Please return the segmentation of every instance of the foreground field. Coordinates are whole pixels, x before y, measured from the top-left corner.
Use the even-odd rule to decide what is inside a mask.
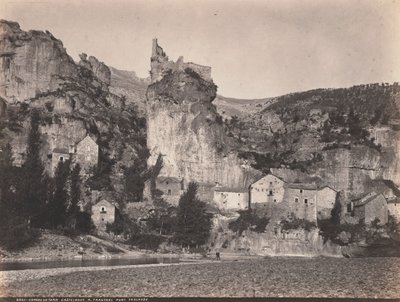
[[[108,296],[189,297],[193,296],[214,297],[347,297],[374,298],[400,298],[400,258],[362,258],[352,259],[320,258],[309,259],[291,258],[271,258],[267,259],[219,262],[215,261],[196,264],[178,265],[156,265],[129,267],[109,269],[88,269],[40,270],[0,272],[0,294],[6,296]]]

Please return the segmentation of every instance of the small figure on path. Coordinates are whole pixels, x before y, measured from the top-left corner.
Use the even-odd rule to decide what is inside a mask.
[[[221,260],[220,257],[220,252],[216,252],[216,260]]]

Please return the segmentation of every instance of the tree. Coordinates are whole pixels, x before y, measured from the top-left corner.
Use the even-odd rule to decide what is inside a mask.
[[[0,245],[5,248],[11,250],[22,248],[27,244],[32,242],[37,236],[35,231],[28,229],[27,222],[19,209],[17,202],[16,185],[23,182],[18,180],[18,176],[20,172],[18,168],[12,166],[12,157],[11,146],[8,144],[1,149],[0,150],[0,219]]]
[[[339,192],[336,197],[334,206],[331,211],[331,220],[334,225],[340,225],[342,208],[341,201],[340,201],[343,195],[343,192]]]
[[[23,169],[24,181],[20,189],[20,199],[22,210],[29,226],[40,227],[43,221],[41,216],[43,212],[46,196],[46,190],[44,184],[44,168],[40,157],[41,137],[39,130],[39,125],[40,117],[39,112],[35,110],[32,112],[30,126],[30,131],[28,137],[27,154],[25,163]]]
[[[155,208],[149,216],[147,221],[147,225],[151,230],[155,230],[161,235],[169,235],[173,233],[176,220],[176,207],[172,206],[162,199],[155,199],[154,202]]]
[[[125,190],[129,195],[131,198],[133,202],[139,202],[143,200],[144,180],[140,173],[140,171],[135,165],[130,167],[129,167],[124,170],[125,182]]]
[[[48,206],[48,216],[50,227],[55,228],[59,226],[64,226],[66,221],[67,208],[68,196],[68,190],[67,183],[70,171],[70,160],[58,163],[55,173],[54,184],[54,193],[52,198]]]
[[[12,153],[10,144],[8,144],[2,149],[0,149],[0,172],[1,170],[0,177],[0,213],[2,213],[2,216],[10,213],[13,199],[15,198],[13,190],[13,186],[12,182],[14,177],[13,173],[12,158]]]
[[[76,229],[77,218],[80,211],[78,204],[80,200],[81,188],[80,189],[81,181],[80,174],[81,168],[79,164],[80,163],[77,163],[72,170],[70,174],[70,204],[68,210],[68,222],[70,228],[74,230]]]
[[[177,222],[174,236],[174,240],[176,243],[192,247],[205,244],[210,234],[211,226],[211,220],[212,216],[206,211],[206,204],[200,200],[197,196],[198,185],[194,182],[190,182],[187,191],[180,197],[177,215]]]

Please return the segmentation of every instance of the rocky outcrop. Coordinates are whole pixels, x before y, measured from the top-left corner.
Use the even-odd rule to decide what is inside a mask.
[[[102,62],[101,62],[96,58],[92,56],[88,57],[87,59],[87,55],[83,53],[83,54],[80,55],[81,62],[80,60],[79,65],[84,67],[92,72],[95,78],[96,78],[106,85],[106,86],[110,85],[111,81],[111,72],[107,65],[106,65]]]
[[[40,114],[41,150],[42,160],[50,176],[51,163],[54,149],[68,150],[69,146],[77,143],[87,135],[91,136],[99,146],[100,154],[101,180],[96,179],[92,182],[85,182],[86,194],[82,195],[89,202],[91,201],[89,188],[99,190],[115,190],[124,200],[124,168],[132,165],[141,150],[145,149],[145,135],[144,122],[138,117],[136,107],[121,96],[110,92],[111,72],[107,66],[93,57],[82,55],[80,64],[74,62],[68,55],[63,47],[62,42],[53,37],[49,32],[34,31],[24,32],[17,23],[1,20],[0,26],[0,147],[7,143],[11,144],[15,165],[23,165],[25,157],[31,112],[35,109]],[[93,171],[86,175],[84,180],[93,175]]]
[[[323,238],[319,235],[319,230],[315,228],[308,231],[301,229],[286,231],[283,232],[277,228],[276,232],[269,224],[264,232],[259,233],[248,230],[240,234],[231,231],[227,226],[232,219],[228,217],[220,215],[215,215],[213,221],[214,227],[208,243],[217,250],[221,250],[222,253],[227,252],[241,253],[251,255],[276,256],[301,256],[305,257],[328,256],[342,257],[341,247],[330,242],[324,242]]]
[[[160,153],[163,157],[164,165],[159,176],[174,177],[178,179],[183,179],[185,183],[195,181],[208,189],[218,183],[224,186],[235,188],[246,188],[254,179],[254,171],[243,161],[239,160],[235,152],[231,152],[227,146],[233,142],[226,136],[222,122],[212,102],[216,95],[216,87],[211,79],[210,68],[190,63],[184,63],[182,57],[176,62],[170,61],[155,39],[153,46],[153,53],[151,59],[151,74],[152,82],[148,88],[147,95],[147,145],[150,151],[149,165],[153,165]]]
[[[77,79],[78,69],[72,59],[66,52],[61,41],[57,39],[49,32],[36,31],[32,30],[28,32],[22,31],[18,23],[1,20],[0,23],[0,96],[9,103],[13,103],[31,98],[45,92],[57,90],[62,82],[67,78]]]

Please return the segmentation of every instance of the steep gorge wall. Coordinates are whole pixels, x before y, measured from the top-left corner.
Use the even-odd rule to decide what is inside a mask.
[[[152,65],[152,84],[148,87],[147,98],[147,145],[151,153],[148,163],[152,166],[160,153],[163,157],[164,165],[159,176],[168,176],[182,179],[186,182],[195,181],[201,184],[212,186],[217,182],[221,185],[236,188],[246,188],[254,179],[255,171],[238,159],[235,153],[229,152],[226,147],[230,142],[223,129],[222,124],[218,123],[218,115],[212,103],[216,95],[216,87],[208,76],[210,67],[204,67],[204,72],[198,72],[203,67],[196,64],[196,71],[191,68],[195,65],[191,63],[186,64],[181,57],[176,63],[169,61],[164,51],[156,44],[153,48]]]
[[[34,97],[38,94],[43,92],[56,90],[63,81],[63,78],[76,78],[77,72],[77,68],[71,57],[67,55],[65,50],[61,41],[54,38],[51,34],[32,30],[28,32],[22,31],[17,23],[1,20],[0,23],[0,96],[9,103],[13,103]]]

